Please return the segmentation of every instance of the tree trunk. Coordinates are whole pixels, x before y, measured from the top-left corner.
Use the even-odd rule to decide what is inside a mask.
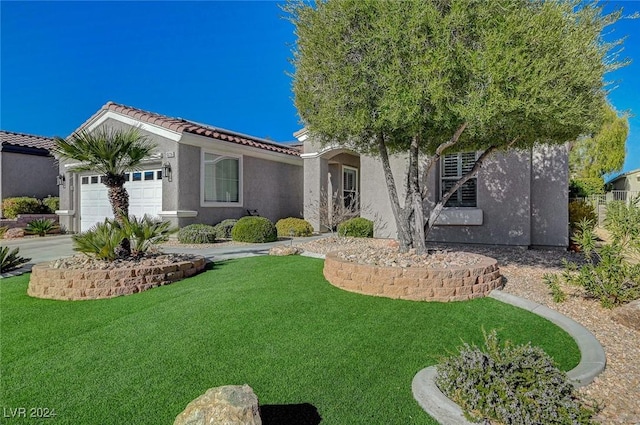
[[[377,138],[380,155],[393,214],[396,222],[398,236],[401,252],[407,252],[412,245],[413,244],[411,232],[407,220],[403,220],[405,213],[405,209],[401,208],[399,204],[399,199],[396,188],[395,182],[391,168],[387,149],[383,135],[379,134]]]
[[[412,229],[413,233],[412,237],[413,241],[413,246],[416,250],[417,255],[426,253],[425,229],[424,216],[423,199],[420,186],[419,159],[419,140],[417,136],[413,136],[410,147],[407,192],[407,201],[405,204],[405,209],[411,208],[412,212],[413,225],[407,223]]]
[[[121,184],[108,185],[108,195],[114,216],[115,221],[121,225],[124,225],[124,217],[128,218],[129,204],[129,196],[124,186],[124,182],[119,183]],[[117,257],[124,258],[131,256],[131,249],[130,240],[125,236],[116,251]]]

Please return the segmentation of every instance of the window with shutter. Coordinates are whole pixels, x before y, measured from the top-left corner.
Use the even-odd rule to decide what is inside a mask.
[[[441,175],[440,186],[441,190],[440,197],[442,198],[457,182],[461,178],[473,168],[476,160],[476,152],[461,152],[463,153],[449,154],[442,157],[440,164]],[[474,177],[469,180],[451,196],[445,206],[448,207],[477,207],[477,179]]]

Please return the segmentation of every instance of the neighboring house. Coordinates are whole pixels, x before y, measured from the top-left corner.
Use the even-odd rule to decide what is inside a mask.
[[[430,241],[529,246],[568,246],[568,154],[566,146],[551,147],[539,147],[532,150],[500,153],[486,160],[477,177],[466,183],[450,200],[429,236]],[[362,155],[341,146],[321,147],[312,141],[305,129],[294,134],[304,145],[304,209],[305,215],[317,231],[323,227],[316,210],[328,192],[340,199],[357,196],[362,216],[375,222],[375,237],[396,237],[397,233],[381,162],[376,158]],[[425,211],[429,211],[442,193],[474,164],[476,157],[475,151],[445,156],[428,177],[427,186],[432,197],[428,200]],[[401,198],[405,179],[406,158],[396,156],[390,158],[399,194]]]
[[[194,223],[215,224],[224,219],[241,217],[254,210],[273,221],[290,216],[300,216],[303,204],[303,162],[295,146],[279,144],[263,139],[179,118],[174,118],[109,102],[75,131],[92,131],[99,127],[123,128],[136,127],[158,146],[155,153],[143,163],[142,169],[128,173],[125,185],[130,197],[129,213],[138,216],[145,214],[160,217],[179,227]],[[60,223],[72,231],[83,231],[113,215],[107,196],[107,188],[96,173],[71,173],[72,161],[60,162],[60,173],[65,176],[65,184],[60,187]]]
[[[617,191],[640,192],[640,168],[632,171],[620,175],[607,182],[606,186],[612,190]]]
[[[58,168],[54,158],[50,152],[54,145],[53,139],[39,136],[0,130],[0,216],[2,216],[1,203],[5,198],[25,196],[41,199],[50,196],[58,196],[57,180]]]

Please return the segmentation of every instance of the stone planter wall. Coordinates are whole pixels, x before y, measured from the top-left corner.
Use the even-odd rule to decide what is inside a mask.
[[[33,266],[27,293],[32,297],[62,300],[84,300],[108,298],[136,293],[167,284],[192,276],[202,271],[205,266],[205,260],[202,256],[192,261],[186,261],[165,265],[141,265],[136,267],[105,270],[66,269],[58,268],[51,268],[48,263],[43,263]]]
[[[348,291],[371,295],[401,299],[427,301],[462,301],[486,296],[492,289],[502,288],[502,278],[495,259],[475,254],[468,254],[479,257],[479,262],[467,267],[435,268],[417,268],[385,267],[353,263],[339,258],[336,253],[330,253],[326,255],[323,273],[326,279],[333,285]]]

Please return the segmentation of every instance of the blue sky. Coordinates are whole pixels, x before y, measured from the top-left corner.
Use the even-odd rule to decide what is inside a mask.
[[[149,2],[49,2],[1,1],[0,6],[1,29],[0,38],[0,127],[5,130],[48,136],[67,136],[109,100],[166,115],[185,118],[281,142],[294,140],[292,133],[301,128],[292,100],[289,57],[291,44],[295,41],[292,25],[284,19],[276,2],[267,1]],[[607,76],[616,88],[609,97],[616,109],[633,113],[624,171],[640,168],[640,19],[618,21],[610,37],[628,36],[622,56],[633,60],[633,64]],[[611,1],[607,8],[622,6],[627,14],[640,13],[640,1]]]

